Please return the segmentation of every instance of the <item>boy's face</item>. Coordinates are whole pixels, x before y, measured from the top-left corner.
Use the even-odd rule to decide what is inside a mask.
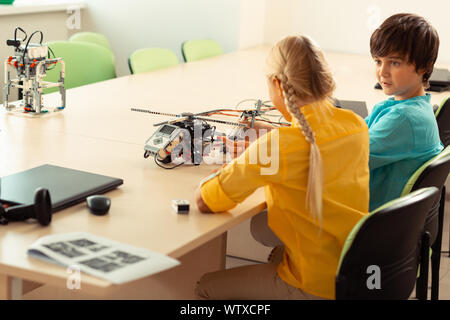
[[[402,57],[396,54],[391,54],[384,57],[373,56],[376,66],[376,76],[378,81],[382,87],[385,94],[394,96],[395,100],[405,100],[417,96],[424,95],[425,93],[422,81],[423,71],[416,72],[415,65],[409,63]]]

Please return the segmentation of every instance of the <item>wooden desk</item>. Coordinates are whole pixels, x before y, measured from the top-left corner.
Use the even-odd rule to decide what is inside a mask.
[[[144,107],[167,112],[199,111],[235,104],[246,97],[258,97],[265,93],[265,79],[260,75],[259,87],[249,80],[262,74],[264,53],[256,51],[262,63],[254,63],[254,69],[262,69],[258,74],[249,66],[250,74],[243,79],[241,72],[256,55],[249,53],[239,54],[211,60],[206,63],[195,63],[159,72],[121,78],[67,91],[67,109],[60,113],[34,117],[10,114],[0,111],[0,149],[8,151],[0,153],[0,175],[5,175],[47,163],[123,178],[124,185],[108,194],[112,199],[112,206],[108,215],[103,217],[90,216],[84,202],[55,214],[51,225],[45,229],[34,223],[12,223],[0,229],[0,272],[3,276],[1,293],[4,298],[12,297],[12,278],[24,279],[65,289],[68,275],[65,269],[26,257],[26,249],[39,237],[49,234],[79,230],[88,232],[159,252],[181,260],[181,266],[137,282],[132,285],[117,286],[90,276],[82,275],[82,293],[90,297],[151,298],[193,298],[194,283],[203,273],[225,267],[225,232],[263,209],[263,190],[257,192],[236,210],[224,214],[208,215],[199,213],[194,203],[193,192],[200,180],[216,166],[185,166],[175,170],[164,170],[156,166],[152,159],[143,159],[143,143],[154,131],[152,124],[166,119],[129,111],[131,107]],[[192,205],[189,215],[176,215],[171,208],[171,199],[188,199]],[[48,95],[48,101],[57,101],[57,95]]]
[[[152,159],[143,159],[143,144],[155,129],[151,125],[167,118],[129,111],[131,107],[145,108],[173,113],[204,111],[216,108],[232,106],[247,98],[269,100],[263,71],[268,48],[263,46],[155,72],[130,76],[73,89],[67,91],[67,108],[63,112],[35,118],[9,114],[0,109],[0,177],[47,163],[123,178],[124,185],[108,193],[112,200],[112,206],[107,216],[99,217],[89,214],[84,202],[55,214],[51,225],[44,228],[33,222],[13,223],[0,227],[0,298],[20,298],[20,291],[28,281],[45,284],[50,288],[58,289],[53,297],[80,298],[129,298],[186,299],[193,298],[194,283],[203,273],[224,267],[225,233],[262,210],[264,197],[261,189],[256,192],[237,208],[227,213],[212,215],[201,214],[194,204],[193,191],[203,177],[215,167],[205,165],[181,167],[175,170],[163,170],[156,166]],[[168,271],[120,286],[83,274],[80,291],[65,290],[68,276],[66,269],[30,258],[25,254],[28,247],[41,236],[72,231],[85,231],[162,253],[181,260],[182,265]],[[327,58],[334,71],[337,83],[336,98],[347,100],[365,100],[370,110],[373,104],[386,98],[382,92],[374,89],[373,63],[369,57],[363,56],[328,53]],[[176,215],[171,208],[171,199],[189,199],[192,205],[189,215]],[[439,103],[447,93],[432,96],[432,103]],[[56,95],[48,95],[45,100],[52,104],[58,100]]]
[[[101,217],[90,214],[84,202],[54,214],[54,219],[49,227],[44,228],[36,223],[11,223],[0,228],[0,273],[16,277],[64,287],[68,276],[65,269],[26,257],[26,249],[36,240],[43,235],[73,231],[85,231],[133,245],[150,249],[178,258],[216,239],[216,245],[212,247],[216,253],[211,252],[211,267],[206,260],[204,265],[197,268],[213,270],[223,267],[224,252],[219,250],[224,244],[221,236],[230,228],[253,215],[251,208],[263,199],[257,195],[247,204],[244,211],[213,215],[200,214],[194,205],[188,215],[177,215],[171,208],[171,199],[187,199],[194,203],[193,192],[202,176],[206,176],[211,167],[183,167],[181,171],[159,169],[153,162],[142,158],[142,145],[126,143],[68,134],[56,134],[50,131],[18,128],[11,127],[0,132],[0,144],[3,150],[9,151],[0,153],[1,175],[47,163],[124,178],[124,185],[108,193],[112,200],[112,206],[108,215]],[[104,281],[83,275],[82,282],[83,290],[101,295],[107,295],[121,289]],[[177,292],[173,297],[180,297]]]

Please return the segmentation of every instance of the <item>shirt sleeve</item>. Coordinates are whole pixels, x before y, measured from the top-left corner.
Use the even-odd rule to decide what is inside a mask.
[[[369,164],[370,170],[372,170],[409,157],[413,151],[414,145],[414,133],[410,123],[407,117],[399,112],[390,112],[385,115],[378,121],[369,128],[370,150]]]
[[[281,154],[278,145],[278,130],[273,130],[250,145],[248,149],[239,157],[235,159],[231,162],[215,175],[208,177],[201,182],[201,191],[202,199],[211,211],[216,212],[226,211],[233,208],[239,203],[243,201],[258,188],[273,183],[280,182],[283,178],[283,173],[280,165],[281,161]]]

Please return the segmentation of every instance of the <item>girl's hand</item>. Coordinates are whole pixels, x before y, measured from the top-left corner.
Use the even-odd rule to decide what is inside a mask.
[[[257,137],[259,138],[260,134],[264,134],[270,131],[276,127],[266,122],[260,121],[254,121],[253,128],[250,128],[251,123],[250,122],[247,117],[242,120],[238,121],[241,123],[247,125],[248,128],[250,129],[254,129],[256,132]]]
[[[197,188],[194,195],[195,201],[200,212],[205,213],[212,213],[212,212],[203,200],[202,196],[201,195],[200,187],[197,187]]]
[[[218,139],[222,140],[222,141],[225,146],[227,154],[231,154],[233,158],[239,157],[245,150],[250,144],[250,143],[247,139],[245,140],[236,140],[238,141],[231,140],[224,136],[219,136]]]

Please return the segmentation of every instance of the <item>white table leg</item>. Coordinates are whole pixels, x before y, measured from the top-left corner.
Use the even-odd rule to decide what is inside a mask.
[[[18,278],[12,278],[11,281],[11,299],[14,300],[22,300],[23,290],[23,280]]]

